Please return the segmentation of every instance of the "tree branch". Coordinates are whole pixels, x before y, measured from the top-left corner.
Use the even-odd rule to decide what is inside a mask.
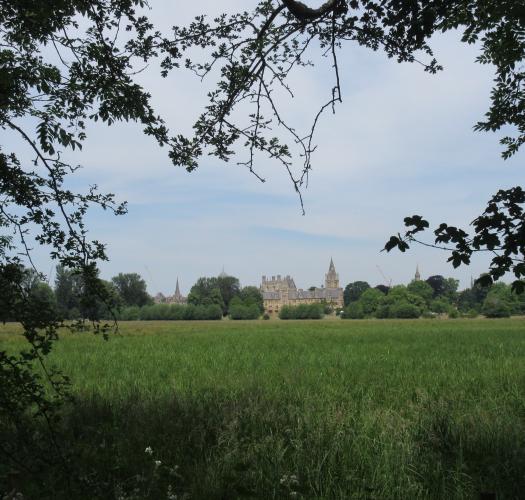
[[[281,0],[286,7],[295,17],[301,21],[309,21],[314,20],[336,9],[341,2],[338,0],[329,0],[316,9],[312,8],[297,0]]]

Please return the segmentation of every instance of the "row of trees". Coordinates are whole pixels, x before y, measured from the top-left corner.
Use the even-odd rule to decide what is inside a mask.
[[[146,282],[136,273],[120,273],[109,281],[100,280],[100,285],[105,288],[104,301],[88,292],[83,274],[58,266],[56,272],[54,294],[58,314],[65,319],[92,318],[96,319],[103,318],[107,319],[117,315],[119,310],[126,307],[141,307],[153,304],[153,300],[147,292]]]
[[[458,281],[452,278],[447,279],[442,276],[436,275],[429,278],[425,281],[413,281],[408,285],[398,285],[391,288],[372,288],[365,282],[357,282],[349,284],[345,290],[345,308],[342,316],[346,318],[357,319],[368,317],[385,318],[416,318],[422,315],[434,315],[447,314],[452,317],[456,317],[461,314],[472,316],[483,314],[488,317],[507,317],[513,314],[525,314],[525,296],[513,293],[509,285],[502,283],[485,286],[474,284],[468,289],[458,292]]]
[[[120,273],[109,281],[100,280],[105,292],[102,299],[93,294],[82,275],[58,265],[54,289],[40,279],[38,273],[27,269],[23,270],[26,295],[55,309],[58,315],[66,319],[105,319],[114,318],[124,320],[147,319],[218,319],[216,311],[221,310],[221,316],[229,316],[233,319],[257,319],[264,313],[263,300],[260,290],[256,286],[241,287],[238,279],[232,276],[206,277],[199,278],[190,291],[188,298],[188,307],[164,304],[155,304],[147,292],[146,283],[137,273]],[[489,317],[502,317],[525,313],[525,298],[512,292],[511,287],[503,283],[485,286],[477,283],[458,293],[458,280],[435,275],[424,281],[413,281],[408,286],[400,285],[391,288],[381,285],[372,288],[366,281],[358,281],[348,284],[344,291],[344,317],[349,318],[377,317],[390,318],[418,317],[427,314],[448,314],[452,316],[462,314],[472,316],[483,314]],[[307,306],[281,308],[279,318],[284,319],[318,318],[329,311],[321,304],[319,308]]]
[[[322,304],[304,304],[296,306],[283,306],[279,312],[279,318],[283,320],[296,319],[322,319],[325,313],[325,306]]]
[[[193,320],[220,320],[223,316],[221,308],[217,305],[197,305],[189,304],[185,305],[179,304],[153,304],[140,307],[136,306],[126,307],[117,312],[117,316],[119,320],[127,321],[148,320],[168,320],[172,321]]]
[[[435,299],[443,299],[453,304],[457,300],[459,281],[453,278],[445,278],[440,275],[435,275],[430,277],[425,281],[414,281],[409,285],[413,291],[416,291],[428,301],[429,297]],[[363,293],[372,287],[365,281],[357,281],[348,284],[344,291],[344,303],[345,307],[351,303],[359,300]],[[386,295],[390,292],[390,287],[383,285],[379,285],[373,288]]]
[[[54,290],[46,283],[40,281],[36,273],[32,274],[35,284],[54,306],[60,316],[66,319],[91,318],[144,319],[216,319],[216,311],[220,310],[220,317],[229,315],[234,319],[257,319],[264,311],[262,295],[257,287],[251,286],[241,288],[239,280],[233,276],[205,277],[199,278],[190,290],[187,307],[165,304],[156,304],[148,293],[146,283],[138,273],[120,273],[109,281],[99,280],[106,293],[104,300],[94,298],[88,291],[84,277],[80,274],[59,266],[56,271],[55,285]]]

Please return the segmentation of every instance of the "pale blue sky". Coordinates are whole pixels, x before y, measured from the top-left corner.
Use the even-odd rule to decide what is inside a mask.
[[[73,161],[84,166],[77,183],[95,182],[129,203],[129,215],[117,219],[96,211],[89,215],[93,236],[107,242],[110,261],[102,266],[106,279],[119,272],[138,272],[147,280],[150,293],[172,293],[178,276],[185,294],[199,276],[218,274],[222,268],[240,278],[242,285],[259,284],[261,275],[291,274],[300,288],[321,284],[332,256],[343,285],[354,280],[367,280],[373,285],[383,282],[377,266],[395,283],[406,283],[412,278],[417,262],[424,277],[434,274],[458,277],[463,286],[485,269],[486,261],[477,258],[471,267],[453,270],[441,252],[418,248],[406,254],[379,252],[390,235],[402,229],[403,216],[420,213],[436,224],[445,221],[464,225],[472,220],[495,190],[523,183],[523,153],[504,163],[500,156],[499,135],[475,133],[471,128],[487,109],[493,69],[475,64],[476,48],[462,45],[456,33],[434,39],[435,53],[446,70],[435,76],[425,74],[418,65],[400,65],[382,55],[347,44],[339,55],[344,101],[335,115],[326,114],[320,123],[309,188],[304,193],[306,216],[302,216],[298,200],[281,166],[260,156],[257,166],[268,182],[263,184],[234,162],[225,165],[213,158],[205,157],[199,170],[190,174],[169,164],[166,150],[159,148],[134,125],[92,126],[82,153],[74,153]],[[179,70],[163,81],[153,68],[139,76],[173,131],[188,131],[193,119],[202,111],[210,83],[202,85],[191,75]],[[293,123],[307,124],[314,113],[313,103],[321,104],[330,93],[332,82],[328,60],[316,67],[301,71],[292,77],[297,96],[283,105]],[[164,29],[204,12],[212,14],[254,4],[253,0],[214,2],[210,0],[189,3],[153,1],[150,16]]]

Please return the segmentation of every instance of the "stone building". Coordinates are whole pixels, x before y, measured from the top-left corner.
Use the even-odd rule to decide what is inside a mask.
[[[177,277],[176,285],[176,289],[174,295],[170,296],[164,296],[162,293],[158,293],[154,298],[155,303],[178,304],[187,304],[187,298],[182,295],[180,291],[179,281]]]
[[[270,279],[265,276],[262,277],[261,290],[263,298],[265,312],[270,313],[278,313],[280,309],[285,305],[296,306],[302,304],[323,303],[327,303],[335,307],[343,307],[343,290],[339,285],[339,276],[331,259],[328,272],[325,276],[325,286],[320,288],[316,287],[308,290],[297,289],[293,278],[288,275],[284,277],[280,275],[274,276]]]

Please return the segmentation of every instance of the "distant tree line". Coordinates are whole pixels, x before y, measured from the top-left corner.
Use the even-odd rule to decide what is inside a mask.
[[[146,320],[217,320],[227,316],[234,320],[251,320],[260,318],[264,314],[263,299],[260,290],[253,286],[241,287],[237,278],[230,276],[202,277],[191,287],[187,304],[156,304],[147,292],[146,283],[138,273],[120,273],[109,281],[101,280],[97,282],[106,289],[104,294],[92,293],[91,284],[80,274],[58,265],[53,289],[38,273],[30,269],[20,268],[23,300],[38,307],[43,306],[65,320],[89,319]],[[512,291],[511,286],[501,282],[487,286],[476,284],[458,293],[458,280],[435,275],[424,281],[413,281],[407,285],[397,285],[391,288],[381,285],[373,288],[365,281],[349,282],[344,291],[344,308],[341,312],[341,317],[346,319],[379,318],[405,318],[434,317],[439,315],[476,317],[481,314],[489,318],[506,317],[525,314],[525,295],[518,295]],[[330,305],[321,303],[295,306],[283,306],[279,312],[279,319],[319,319],[332,312]],[[5,293],[0,299],[0,309],[5,309],[10,298]],[[105,300],[96,298],[101,295]]]
[[[407,285],[398,285],[391,288],[383,286],[371,288],[369,284],[363,281],[354,282],[347,285],[344,292],[344,299],[345,307],[341,315],[345,319],[359,319],[372,317],[379,318],[404,318],[433,317],[441,315],[452,317],[464,316],[475,317],[481,314],[491,318],[525,314],[525,297],[512,292],[511,286],[501,283],[485,286],[476,284],[465,290],[458,292],[458,281],[452,278],[445,278],[440,275],[430,276],[426,281],[413,281]]]
[[[315,303],[313,304],[303,304],[296,306],[284,306],[280,309],[279,314],[279,318],[283,320],[296,319],[322,319],[325,313],[325,305],[321,303]]]
[[[227,276],[199,278],[190,291],[187,304],[155,304],[153,298],[148,294],[145,280],[138,273],[120,273],[109,280],[98,280],[98,286],[104,287],[105,294],[95,294],[91,288],[91,283],[87,282],[83,274],[58,265],[53,288],[41,279],[39,274],[29,269],[20,268],[23,278],[24,293],[34,301],[44,302],[61,318],[65,320],[89,319],[94,320],[106,319],[129,320],[216,320],[228,315],[231,319],[258,319],[264,312],[262,295],[258,288],[253,286],[241,288],[238,278]]]
[[[258,319],[264,311],[262,296],[258,288],[251,286],[241,288],[238,278],[230,276],[221,276],[217,277],[200,277],[192,287],[188,296],[188,304],[146,304],[141,307],[137,304],[125,307],[119,312],[119,319],[124,320],[218,320],[228,315],[233,320],[248,319]]]
[[[117,314],[118,319],[124,321],[134,321],[141,320],[145,321],[158,320],[180,321],[185,320],[220,320],[223,316],[221,308],[217,304],[205,305],[197,305],[189,304],[185,305],[179,304],[154,304],[141,307],[137,306],[133,306],[122,308]]]

